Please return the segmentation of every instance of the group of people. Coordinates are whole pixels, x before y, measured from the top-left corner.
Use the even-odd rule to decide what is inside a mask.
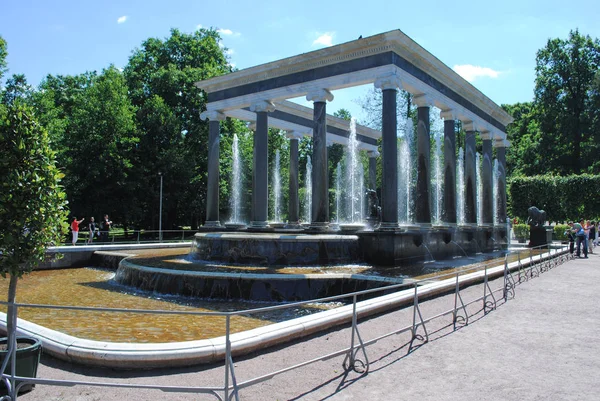
[[[576,256],[581,258],[581,251],[583,247],[584,258],[588,258],[588,252],[593,254],[593,249],[598,243],[598,233],[596,227],[595,221],[590,222],[582,219],[578,222],[574,222],[570,221],[568,224],[570,228],[565,233],[569,240],[570,246],[570,252],[572,255],[575,251],[575,243],[576,245]]]
[[[88,225],[89,237],[87,241],[88,245],[92,243],[95,236],[99,238],[101,242],[108,242],[109,232],[112,227],[113,222],[109,219],[107,214],[105,214],[99,226],[96,223],[94,217],[91,217]],[[72,240],[72,245],[76,245],[78,239],[78,235],[80,230],[80,226],[85,219],[77,220],[77,217],[74,216],[71,224]]]

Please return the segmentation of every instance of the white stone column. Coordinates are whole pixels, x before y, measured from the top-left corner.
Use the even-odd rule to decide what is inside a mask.
[[[270,101],[263,100],[255,103],[250,106],[250,110],[256,113],[256,130],[254,136],[253,168],[252,203],[252,212],[250,228],[264,228],[268,227],[267,218],[268,220],[268,112],[274,111],[275,107]]]
[[[212,110],[201,113],[200,118],[209,120],[209,130],[208,151],[207,170],[208,174],[207,181],[206,214],[206,219],[204,227],[218,228],[221,227],[219,216],[219,168],[220,146],[220,121],[224,120],[226,116],[218,111]]]
[[[381,219],[380,230],[395,230],[398,226],[398,200],[397,187],[398,183],[397,164],[397,121],[396,98],[398,89],[401,87],[401,82],[398,76],[391,74],[379,78],[374,82],[375,87],[382,90],[383,97],[382,112],[382,175],[385,179],[382,181],[381,196]]]
[[[317,89],[309,92],[306,97],[307,101],[314,101],[313,130],[313,151],[312,162],[313,166],[312,177],[312,219],[310,229],[327,230],[329,226],[329,198],[327,144],[326,131],[327,133],[326,116],[326,101],[333,101],[333,95],[326,89]]]

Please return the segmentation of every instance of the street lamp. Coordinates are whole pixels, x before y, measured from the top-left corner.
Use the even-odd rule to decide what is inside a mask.
[[[161,172],[158,173],[158,174],[160,178],[160,191],[159,212],[159,242],[162,242],[162,201],[163,181],[163,176]]]

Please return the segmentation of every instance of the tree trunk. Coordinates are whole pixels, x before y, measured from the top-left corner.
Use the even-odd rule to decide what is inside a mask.
[[[16,317],[17,311],[14,302],[16,302],[16,291],[18,279],[17,275],[10,275],[10,280],[8,294],[7,324],[7,350],[10,351],[12,345],[13,352],[16,352]],[[11,381],[12,392],[12,396],[16,395],[15,389],[16,381]],[[13,372],[11,365],[7,365],[9,372]],[[11,360],[11,364],[16,362],[13,357]]]
[[[11,341],[15,339],[11,334],[13,333],[13,325],[16,324],[16,308],[13,304],[16,300],[16,291],[17,287],[18,277],[14,275],[10,275],[10,280],[8,294],[8,304],[9,302],[7,313],[7,337],[8,339],[7,346],[10,346]]]

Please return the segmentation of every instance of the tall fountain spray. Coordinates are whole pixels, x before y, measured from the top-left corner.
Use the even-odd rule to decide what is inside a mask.
[[[281,222],[281,188],[280,165],[280,152],[277,148],[275,156],[275,163],[273,167],[273,182],[274,204],[274,222]]]
[[[460,147],[458,152],[457,167],[456,193],[457,203],[457,221],[459,225],[463,225],[465,222],[465,191],[464,184],[465,180],[464,175],[464,151],[462,147]]]
[[[231,211],[230,222],[236,224],[241,224],[241,190],[242,186],[241,173],[241,159],[239,151],[239,140],[237,134],[234,134],[232,149],[233,162],[232,175],[230,205]]]
[[[336,223],[339,224],[340,220],[339,222],[341,212],[340,208],[341,190],[341,180],[342,178],[341,165],[339,162],[336,167],[336,176],[335,180],[336,190]]]
[[[356,119],[352,117],[350,124],[350,132],[348,141],[347,156],[347,180],[346,187],[348,192],[347,201],[348,223],[362,223],[363,216],[362,211],[364,192],[362,188],[362,183],[364,174],[362,165],[360,161],[360,155],[358,146],[358,142],[356,134]]]
[[[438,134],[435,138],[434,168],[433,171],[434,175],[433,180],[434,189],[433,193],[434,199],[433,205],[434,205],[433,211],[434,215],[432,220],[437,223],[441,223],[442,209],[442,191],[443,183],[441,154],[441,147],[442,137]]]
[[[311,157],[307,155],[306,172],[306,177],[305,182],[306,186],[305,191],[305,211],[304,215],[307,222],[310,223],[312,220],[312,164]]]
[[[483,198],[482,200],[483,192],[482,171],[481,154],[476,152],[476,199],[477,221],[478,225],[483,225]]]
[[[493,198],[494,202],[493,217],[493,221],[494,225],[499,224],[498,218],[499,200],[499,170],[498,160],[494,158],[493,167]]]
[[[398,222],[406,224],[412,222],[412,158],[411,153],[413,133],[413,123],[412,119],[408,118],[406,120],[404,137],[400,144],[400,148],[398,152],[398,185],[397,189],[398,195]]]

